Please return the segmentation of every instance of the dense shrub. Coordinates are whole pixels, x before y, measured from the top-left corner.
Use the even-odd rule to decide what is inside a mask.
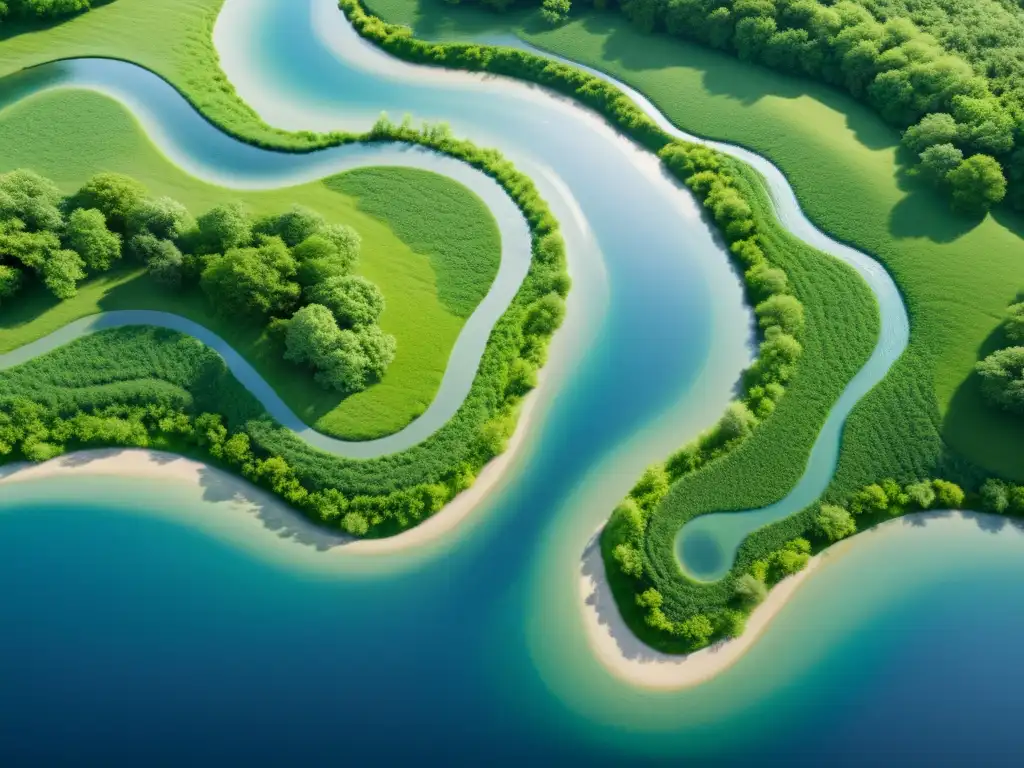
[[[988,401],[999,408],[1013,413],[1024,414],[1024,345],[997,350],[976,365],[976,369],[982,381],[982,392]]]

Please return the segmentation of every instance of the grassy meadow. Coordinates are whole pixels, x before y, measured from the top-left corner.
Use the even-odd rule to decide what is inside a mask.
[[[132,116],[116,102],[91,91],[57,90],[31,97],[0,112],[0,172],[26,166],[52,178],[69,193],[98,171],[118,171],[139,179],[156,195],[168,195],[183,202],[196,215],[225,200],[239,200],[257,214],[279,212],[298,202],[320,212],[330,221],[354,226],[364,240],[358,271],[380,287],[387,303],[380,326],[398,339],[398,353],[383,380],[364,391],[346,398],[317,386],[310,374],[283,360],[281,347],[267,338],[262,329],[239,324],[217,314],[200,291],[173,293],[160,288],[130,264],[82,285],[76,298],[60,303],[41,290],[18,297],[0,311],[0,353],[50,333],[73,319],[105,310],[143,308],[176,312],[212,329],[248,358],[297,414],[320,431],[343,438],[368,439],[396,431],[425,410],[439,386],[452,347],[468,315],[486,292],[501,260],[498,228],[482,200],[451,179],[414,169],[371,168],[296,187],[259,192],[228,190],[196,180],[172,164],[152,145]],[[460,221],[461,242],[448,246],[440,235],[453,218]]]

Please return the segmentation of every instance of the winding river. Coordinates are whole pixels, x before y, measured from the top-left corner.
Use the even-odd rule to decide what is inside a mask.
[[[695,691],[651,695],[613,679],[588,652],[578,610],[579,555],[585,543],[641,470],[717,419],[750,352],[751,326],[738,281],[687,192],[661,174],[655,161],[588,113],[535,87],[413,67],[389,59],[355,38],[329,0],[228,0],[215,33],[225,69],[242,94],[270,122],[291,128],[365,127],[381,111],[449,120],[456,134],[499,147],[537,182],[567,229],[574,286],[566,328],[556,338],[536,421],[502,488],[452,536],[421,552],[365,561],[333,556],[283,531],[208,476],[196,487],[152,480],[64,477],[6,487],[0,506],[0,582],[17,584],[0,606],[0,739],[24,759],[46,754],[143,759],[159,746],[162,759],[179,762],[202,755],[254,761],[444,759],[472,753],[497,764],[579,759],[594,764],[646,760],[748,762],[753,758],[811,765],[861,760],[916,734],[924,755],[949,756],[952,705],[934,712],[913,702],[963,699],[992,670],[990,654],[963,655],[978,640],[950,616],[981,605],[971,587],[1020,576],[1024,537],[998,537],[969,520],[864,538],[863,548],[811,581],[786,612],[787,633],[769,631],[739,664]],[[194,174],[230,186],[285,184],[339,170],[319,155],[229,163],[233,148],[211,151],[209,127],[180,130],[192,112],[178,96],[128,64],[71,62],[61,76],[124,101],[167,155]],[[905,314],[883,271],[814,233],[778,172],[761,164],[781,219],[797,234],[853,264],[878,294],[886,331],[874,355],[834,408],[800,482],[785,503],[798,504],[831,476],[842,421],[905,346]],[[940,623],[965,679],[951,682],[906,653],[929,620]],[[685,532],[683,561],[692,574],[711,579],[728,563],[734,534],[718,524],[707,532],[719,555],[688,554]],[[997,586],[986,591],[988,606],[1002,605],[1000,631],[1024,636],[1020,595]],[[985,722],[988,744],[1014,744],[1016,729],[994,717]],[[746,531],[788,511],[774,508],[706,519],[740,519]],[[953,556],[961,563],[959,592],[940,591],[937,576]],[[887,674],[861,675],[861,664]]]

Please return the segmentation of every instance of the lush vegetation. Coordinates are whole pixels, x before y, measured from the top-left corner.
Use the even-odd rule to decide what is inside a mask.
[[[562,320],[569,283],[558,225],[532,183],[498,153],[453,138],[445,127],[394,125],[382,118],[364,139],[411,142],[448,154],[496,178],[523,213],[533,236],[532,265],[512,304],[495,326],[468,397],[450,422],[420,445],[386,458],[367,461],[347,460],[313,449],[269,418],[226,371],[222,360],[194,340],[138,327],[96,334],[2,374],[7,430],[5,458],[43,459],[82,445],[166,445],[230,464],[320,521],[358,535],[386,535],[419,522],[468,486],[484,463],[502,451],[514,427],[519,402],[536,383],[536,371],[545,361],[548,341]],[[345,323],[379,315],[380,301],[365,281],[350,280],[351,253],[341,254],[342,246],[354,242],[350,235],[301,209],[249,221],[238,206],[223,205],[194,221],[170,201],[123,204],[134,186],[122,177],[106,178],[67,198],[101,208],[105,221],[134,233],[124,242],[155,260],[158,273],[177,271],[183,281],[192,279],[232,307],[260,315],[287,307],[297,294],[325,302],[308,304],[300,317],[272,324],[271,334],[280,334],[291,357],[325,364],[319,372],[331,377],[347,363],[347,355],[366,356],[366,349],[353,350]],[[31,214],[45,215],[45,209],[29,206]]]
[[[1015,414],[1024,415],[1024,303],[1018,302],[1009,307],[1003,329],[1010,346],[995,351],[977,364],[976,370],[981,379],[982,392],[990,404],[999,409]]]
[[[144,265],[158,284],[169,290],[203,290],[218,313],[236,323],[270,324],[287,336],[285,359],[315,367],[317,382],[343,392],[358,392],[383,375],[394,358],[395,338],[382,332],[377,324],[385,302],[375,284],[350,274],[358,258],[361,240],[353,228],[327,224],[320,215],[297,204],[284,213],[256,218],[239,203],[221,204],[194,220],[185,206],[169,197],[150,198],[144,186],[132,177],[111,173],[98,173],[67,198],[53,182],[31,171],[17,170],[0,174],[0,292],[7,301],[36,279],[59,299],[72,299],[85,276],[109,271],[124,255]],[[321,319],[314,352],[299,353],[303,336],[309,349],[307,318],[315,311]]]
[[[619,0],[618,7],[639,29],[649,33],[658,30],[734,53],[743,60],[760,63],[786,73],[807,75],[842,89],[873,107],[889,124],[906,129],[907,146],[921,163],[921,172],[950,192],[955,208],[970,215],[981,214],[1002,201],[1007,191],[1007,175],[1014,186],[1010,202],[1024,210],[1024,143],[1018,141],[1024,130],[1024,101],[1017,85],[1006,90],[1007,74],[1024,68],[1019,60],[998,69],[995,83],[982,68],[978,73],[956,49],[949,50],[907,18],[889,10],[888,18],[880,22],[867,7],[851,0],[828,4],[807,0]],[[545,0],[540,15],[556,25],[568,17],[569,2]],[[510,0],[479,0],[483,5],[500,10],[511,6]],[[937,173],[936,154],[933,147],[943,147],[943,173]],[[606,7],[606,0],[596,0],[597,7]]]
[[[50,20],[73,15],[89,10],[91,5],[90,0],[4,0],[0,5],[0,21],[8,19],[17,20]]]
[[[151,308],[181,314],[217,333],[250,361],[299,417],[323,433],[347,439],[367,439],[389,434],[405,426],[429,405],[444,375],[450,351],[465,323],[441,302],[442,272],[474,306],[485,294],[500,262],[500,238],[495,220],[479,196],[452,179],[414,169],[394,167],[358,169],[359,181],[344,190],[346,174],[298,186],[263,191],[222,189],[188,175],[163,157],[124,108],[104,96],[88,91],[56,90],[30,97],[0,111],[0,142],[5,148],[0,171],[29,166],[56,180],[64,194],[71,194],[98,171],[111,170],[143,180],[152,197],[168,196],[183,202],[194,216],[236,199],[258,217],[278,213],[297,203],[323,215],[328,224],[356,228],[364,242],[356,272],[381,287],[386,307],[380,318],[381,329],[398,340],[397,355],[381,381],[355,395],[325,389],[282,357],[282,342],[257,323],[238,323],[216,311],[201,291],[172,291],[157,285],[134,258],[124,258],[111,270],[86,279],[74,300],[57,301],[46,291],[29,289],[5,306],[0,317],[0,352],[32,341],[79,317],[110,309]],[[363,202],[363,193],[381,202],[378,183],[388,191],[405,189],[404,197],[394,199],[395,211],[413,197],[420,213],[435,205],[449,218],[461,217],[461,233],[475,246],[476,272],[464,272],[462,246],[444,249],[431,248],[437,227],[426,214],[417,221],[404,217],[400,239],[384,205],[376,201],[371,211]],[[450,275],[471,273],[473,280],[455,284]],[[458,268],[445,272],[448,259]]]

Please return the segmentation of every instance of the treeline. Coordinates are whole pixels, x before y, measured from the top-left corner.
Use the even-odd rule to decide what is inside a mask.
[[[57,19],[88,11],[91,6],[91,0],[0,0],[0,22],[5,19]]]
[[[914,171],[949,193],[956,209],[972,215],[983,213],[1009,195],[1012,205],[1024,211],[1024,103],[1018,83],[1008,90],[1005,76],[991,81],[987,75],[998,76],[1006,67],[985,66],[976,71],[957,51],[948,51],[932,36],[903,16],[878,21],[867,8],[851,0],[830,4],[809,0],[619,0],[617,7],[638,27],[647,32],[661,31],[736,54],[741,59],[760,63],[782,72],[809,76],[840,88],[872,107],[886,122],[905,131],[905,145],[913,156]],[[542,13],[549,22],[558,23],[568,15],[569,3],[564,0],[543,0]],[[478,0],[481,4],[501,10],[513,4],[505,0]],[[608,0],[595,0],[596,7],[606,7]]]
[[[976,371],[981,380],[982,395],[992,406],[1010,413],[1024,416],[1024,301],[1019,301],[1009,306],[1002,328],[1009,343],[1006,347],[996,350],[976,365]],[[1018,298],[1024,297],[1023,290]]]
[[[521,400],[536,385],[538,369],[545,363],[549,341],[563,319],[569,286],[564,245],[557,221],[531,181],[498,152],[453,138],[446,126],[396,125],[382,117],[363,141],[397,141],[421,145],[465,162],[494,178],[516,203],[531,229],[532,265],[512,302],[493,329],[469,393],[454,417],[425,441],[399,453],[371,460],[344,459],[313,448],[269,417],[255,399],[230,373],[220,356],[183,335],[139,326],[95,333],[8,371],[0,371],[0,458],[42,460],[79,447],[103,445],[146,445],[195,454],[239,471],[322,523],[358,536],[387,536],[418,523],[472,484],[483,465],[503,451],[514,429]],[[278,217],[272,237],[284,243],[309,240],[301,216]],[[201,233],[208,219],[218,233],[237,232],[237,209],[230,208],[196,222]],[[282,296],[278,279],[270,275],[268,297]],[[183,273],[195,272],[195,263],[183,257]],[[262,233],[266,226],[257,219],[252,227]],[[285,258],[275,242],[270,252]],[[312,259],[295,255],[301,265]]]
[[[195,220],[184,205],[168,197],[151,198],[139,181],[117,173],[98,173],[73,195],[65,197],[53,182],[25,169],[0,174],[0,301],[7,301],[33,280],[42,282],[58,299],[74,298],[80,281],[113,268],[123,258],[145,267],[156,282],[168,290],[202,290],[218,312],[238,322],[266,325],[283,339],[286,359],[309,367],[323,386],[345,392],[358,392],[382,376],[395,356],[396,341],[376,324],[384,308],[384,297],[373,283],[351,274],[359,257],[360,237],[351,227],[329,224],[317,213],[297,205],[284,213],[256,218],[237,202],[218,205]]]
[[[1024,487],[993,479],[986,480],[975,497],[969,497],[958,484],[942,479],[923,479],[902,484],[889,479],[860,488],[846,499],[818,505],[812,510],[811,523],[803,534],[787,541],[778,548],[761,551],[744,570],[731,572],[725,579],[726,587],[711,600],[686,612],[665,611],[669,603],[646,574],[627,574],[636,581],[635,602],[648,628],[674,641],[673,647],[690,652],[704,647],[718,640],[735,637],[744,631],[747,618],[775,584],[805,568],[813,553],[884,520],[910,513],[931,510],[957,510],[974,501],[984,510],[997,514],[1024,516]],[[642,545],[643,528],[642,513],[631,494],[631,499],[617,509],[605,530],[605,535],[621,547]]]

